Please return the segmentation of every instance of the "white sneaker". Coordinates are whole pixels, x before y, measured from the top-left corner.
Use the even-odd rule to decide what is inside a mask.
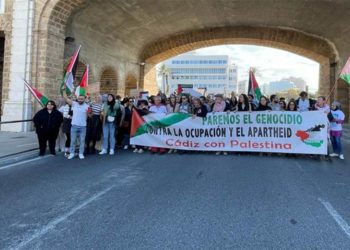
[[[138,153],[143,153],[144,151],[142,148],[138,150]]]
[[[123,149],[126,150],[127,150],[129,146],[127,145],[125,145]]]
[[[216,155],[220,155],[220,152],[216,152]]]
[[[79,154],[79,159],[81,159],[81,160],[85,158],[83,154]]]
[[[68,154],[70,155],[66,158],[69,160],[73,159],[75,155],[73,154]]]
[[[340,154],[339,157],[341,160],[344,160],[344,155],[342,154]]]
[[[328,156],[333,157],[338,157],[339,155],[335,153],[332,153]]]
[[[107,151],[105,149],[101,149],[103,150],[98,154],[101,155],[107,154]]]
[[[140,151],[137,149],[136,149],[132,152],[137,153]]]
[[[109,155],[114,155],[114,150],[111,149],[109,153]]]
[[[223,155],[228,155],[228,153],[227,152],[223,152]]]
[[[170,149],[168,152],[168,154],[171,154],[173,151],[173,149]]]

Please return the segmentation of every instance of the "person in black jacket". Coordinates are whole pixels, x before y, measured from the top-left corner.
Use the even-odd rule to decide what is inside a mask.
[[[206,116],[208,112],[207,107],[201,103],[199,99],[194,99],[193,102],[194,105],[193,116],[203,117],[207,117]]]
[[[48,101],[45,107],[41,110],[36,113],[33,120],[38,138],[39,144],[39,150],[40,148],[39,156],[44,156],[46,149],[47,141],[49,142],[49,146],[50,154],[55,155],[55,146],[61,123],[63,122],[63,117],[61,113],[57,110],[56,105],[54,101]]]
[[[268,100],[267,97],[263,96],[261,96],[259,102],[259,104],[255,111],[268,111],[270,110],[271,112],[271,108],[268,104]]]

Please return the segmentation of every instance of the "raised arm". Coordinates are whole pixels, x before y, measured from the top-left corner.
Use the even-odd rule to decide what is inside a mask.
[[[64,88],[66,87],[62,88],[62,95],[66,102],[69,106],[72,106],[72,100],[68,97],[66,92],[66,88]]]

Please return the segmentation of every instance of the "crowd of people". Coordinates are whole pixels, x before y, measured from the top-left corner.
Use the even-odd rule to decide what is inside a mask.
[[[251,95],[241,94],[237,96],[233,92],[229,98],[219,94],[199,97],[194,97],[188,94],[173,94],[169,98],[160,92],[155,96],[151,96],[145,99],[125,98],[111,94],[102,95],[94,94],[91,99],[84,96],[70,97],[63,91],[63,97],[58,100],[57,104],[53,101],[49,101],[46,106],[35,115],[33,119],[37,134],[40,148],[40,156],[45,154],[48,141],[50,154],[55,155],[57,150],[63,152],[68,159],[73,159],[76,155],[76,143],[79,138],[79,150],[78,157],[83,160],[86,155],[99,153],[101,155],[107,154],[114,155],[117,146],[125,150],[132,148],[135,153],[142,153],[148,149],[153,153],[183,153],[185,151],[153,147],[149,148],[138,145],[130,145],[130,136],[132,112],[136,111],[146,114],[151,112],[168,114],[178,112],[185,113],[204,118],[209,112],[274,111],[288,111],[301,112],[319,110],[327,114],[330,124],[330,138],[333,150],[330,156],[344,159],[341,141],[342,131],[342,124],[346,118],[341,110],[341,104],[336,100],[329,106],[325,97],[320,95],[316,100],[311,99],[305,91],[301,92],[297,99],[288,99],[271,94],[270,98],[262,95],[258,101]],[[227,152],[216,152],[217,156],[222,153],[227,156]]]

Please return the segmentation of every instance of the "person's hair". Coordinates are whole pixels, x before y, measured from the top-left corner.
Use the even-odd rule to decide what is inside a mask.
[[[259,105],[263,105],[261,103],[262,98],[263,99],[267,100],[266,101],[265,107],[266,106],[268,106],[268,102],[269,102],[268,98],[265,96],[261,96],[259,100]]]
[[[116,100],[120,100],[121,98],[121,96],[120,95],[116,95],[115,98]]]
[[[183,103],[182,98],[185,97],[189,103],[189,100],[190,102],[189,96],[185,94],[182,94],[181,97],[180,103],[182,104]]]
[[[171,95],[169,98],[169,105],[173,107],[174,105],[175,107],[177,103],[176,96],[175,95]],[[172,102],[172,99],[174,99],[174,102]]]
[[[309,94],[305,91],[301,91],[303,92],[300,92],[299,96],[302,97],[303,96],[307,97],[308,95]]]
[[[49,100],[46,104],[45,107],[47,110],[47,106],[49,103],[52,104],[53,108],[53,110],[56,110],[57,108],[56,104],[53,100]]]
[[[192,101],[192,102],[194,106],[196,101],[199,105],[203,105],[200,99],[198,98],[194,98]]]
[[[337,107],[337,109],[341,110],[341,103],[339,101],[335,100],[334,100],[331,105],[333,105]]]
[[[237,102],[237,97],[235,96],[233,96],[229,98],[229,101],[232,103],[236,104]]]
[[[116,102],[115,96],[112,94],[108,94],[107,101],[107,106],[108,104],[112,113],[114,110],[114,106]],[[112,97],[112,101],[109,101],[108,98],[110,95]]]
[[[326,97],[324,96],[318,96],[318,98],[321,98],[324,102],[326,99]]]
[[[273,101],[276,97],[276,95],[274,94],[270,96],[270,101],[273,102]]]
[[[287,111],[297,111],[297,106],[295,101],[294,100],[290,100],[286,108]],[[294,105],[294,109],[291,109],[290,106],[291,103],[295,104]]]
[[[287,107],[287,105],[285,101],[284,100],[280,100],[279,103],[283,103],[283,108],[286,109]]]
[[[122,100],[121,104],[123,105],[128,102],[129,102],[130,99],[127,97],[126,97]]]
[[[249,101],[248,96],[245,94],[244,94],[239,95],[243,97],[243,103],[241,103],[239,100],[238,105],[239,109],[243,108],[242,107],[242,104],[244,104],[246,109],[248,106],[248,109],[250,104]]]
[[[248,94],[248,97],[252,97],[250,98],[254,99],[254,95],[250,94]]]
[[[138,105],[136,106],[141,106],[139,105],[143,104],[147,106],[148,106],[148,101],[146,100],[142,100],[142,99],[138,101]]]

